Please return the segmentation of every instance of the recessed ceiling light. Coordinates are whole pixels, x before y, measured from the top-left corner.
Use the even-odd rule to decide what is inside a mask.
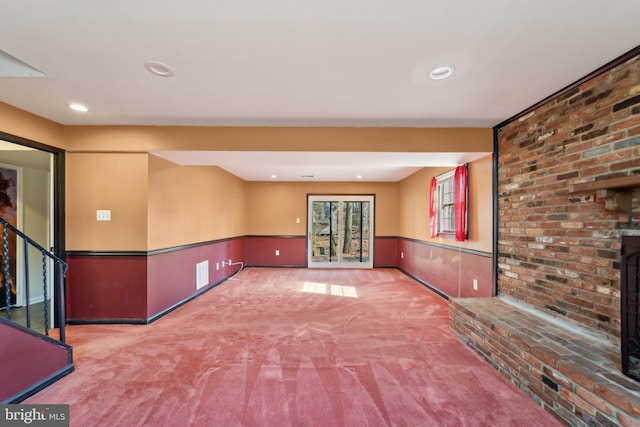
[[[276,179],[277,177],[278,176],[274,174],[272,175],[271,176],[272,179]]]
[[[358,179],[362,179],[362,175],[357,175],[356,178]]]
[[[85,113],[83,112],[88,112],[88,108],[85,105],[77,103],[71,103],[67,106],[69,106],[69,108],[77,112],[80,112]]]
[[[158,76],[163,77],[171,77],[175,75],[175,71],[168,65],[160,62],[152,61],[153,62],[148,62],[144,64],[145,68],[151,73]]]
[[[454,67],[450,65],[441,65],[433,69],[430,73],[430,78],[434,80],[441,80],[450,77],[453,73],[454,71]]]

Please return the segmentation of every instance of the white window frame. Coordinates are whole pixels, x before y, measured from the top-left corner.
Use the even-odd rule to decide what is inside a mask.
[[[454,203],[455,197],[455,184],[454,179],[455,173],[455,169],[436,177],[437,186],[436,189],[436,210],[437,214],[436,231],[438,236],[447,237],[455,237],[456,228]]]

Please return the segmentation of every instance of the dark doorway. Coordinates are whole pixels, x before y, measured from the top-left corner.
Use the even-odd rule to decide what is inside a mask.
[[[15,169],[19,171],[19,194],[13,204],[16,208],[17,220],[15,226],[39,244],[49,250],[59,258],[65,259],[64,200],[64,180],[65,154],[64,150],[10,134],[0,132],[0,163],[7,170]],[[57,288],[53,282],[60,280],[47,268],[47,273],[51,281],[44,289],[35,278],[42,277],[43,263],[31,262],[26,266],[22,250],[15,252],[16,265],[10,270],[16,274],[15,286],[17,297],[10,302],[21,308],[28,304],[36,305],[48,300],[52,305],[48,310],[48,317],[52,322],[56,321],[60,303],[54,293]],[[32,277],[29,287],[32,291],[28,302],[24,290],[26,272]],[[29,260],[37,260],[38,256],[29,256]],[[21,290],[21,298],[17,294],[17,290]]]
[[[622,236],[621,263],[621,338],[622,370],[625,375],[640,381],[640,318],[639,313],[640,309],[639,302],[640,298],[639,293],[640,271],[639,267],[640,259],[640,236]]]

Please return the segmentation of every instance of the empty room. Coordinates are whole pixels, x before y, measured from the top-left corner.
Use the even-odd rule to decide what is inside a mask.
[[[202,0],[92,3],[74,0],[61,4],[0,0],[0,248],[0,358],[0,424],[96,426],[176,425],[211,426],[640,426],[640,200],[640,41],[638,1],[522,2],[456,0],[449,2],[211,2]]]

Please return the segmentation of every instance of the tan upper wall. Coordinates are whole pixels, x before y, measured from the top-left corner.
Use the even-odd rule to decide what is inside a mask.
[[[340,183],[322,182],[318,183],[290,182],[275,183],[271,182],[246,182],[246,203],[247,235],[306,235],[307,201],[307,194],[340,194],[375,195],[375,235],[380,236],[396,236],[398,232],[397,216],[398,196],[398,183]],[[300,223],[295,222],[300,217]]]
[[[491,155],[469,164],[470,188],[469,219],[470,239],[461,243],[449,238],[429,238],[428,189],[431,177],[446,172],[449,168],[425,168],[399,183],[364,183],[246,182],[217,167],[191,167],[179,166],[152,155],[129,153],[69,153],[67,175],[67,198],[68,250],[151,250],[242,235],[302,235],[306,234],[307,194],[376,194],[376,236],[397,236],[440,243],[488,252],[492,251],[492,162]],[[109,223],[96,222],[95,215],[97,209],[112,209],[113,220]]]
[[[244,235],[244,182],[238,178],[217,167],[187,167],[179,166],[155,156],[142,153],[67,153],[67,250],[92,251],[144,251]],[[111,210],[112,220],[108,222],[96,221],[96,213],[99,209]]]
[[[71,151],[93,151],[148,152],[164,150],[181,150],[190,151],[207,150],[230,151],[362,151],[385,152],[493,152],[493,130],[486,128],[356,128],[320,127],[170,127],[120,126],[72,126],[65,128],[67,149]]]
[[[458,242],[453,238],[431,238],[429,226],[430,222],[429,211],[429,186],[432,177],[439,175],[453,168],[424,168],[399,183],[399,221],[400,226],[399,235],[403,237],[488,252],[493,252],[493,222],[492,215],[493,207],[492,184],[492,156],[490,155],[469,163],[469,239],[463,242]]]
[[[94,251],[107,251],[111,250],[130,251],[147,250],[148,154],[122,153],[67,153],[66,170],[66,212],[67,250]],[[111,222],[97,222],[96,217],[96,210],[111,210]]]
[[[245,182],[215,167],[180,167],[147,153],[164,150],[299,151],[445,152],[491,152],[493,148],[492,130],[483,128],[429,128],[240,127],[63,126],[0,102],[0,131],[67,150],[66,192],[67,250],[147,250],[241,235],[303,235],[306,231],[306,194],[377,194],[376,235],[381,236],[401,236],[428,241],[428,192],[424,186],[434,170],[423,170],[400,183],[267,183]],[[491,250],[491,197],[491,180],[473,181],[477,172],[490,177],[491,161],[472,163],[470,171],[472,192],[479,191],[482,195],[474,205],[474,195],[470,205],[470,239],[464,246],[487,251]],[[108,223],[96,222],[96,209],[112,209],[113,220]],[[216,219],[201,218],[185,223],[183,217],[207,211],[216,212]],[[166,233],[167,226],[183,222],[175,228],[182,234]],[[172,199],[180,199],[181,205],[169,207]]]
[[[192,167],[180,166],[158,157],[149,155],[149,190],[148,199],[149,221],[149,239],[148,246],[151,250],[245,235],[245,182],[218,167]]]
[[[62,125],[0,102],[0,131],[54,147],[64,149],[65,147],[65,139],[64,137],[65,127]]]

